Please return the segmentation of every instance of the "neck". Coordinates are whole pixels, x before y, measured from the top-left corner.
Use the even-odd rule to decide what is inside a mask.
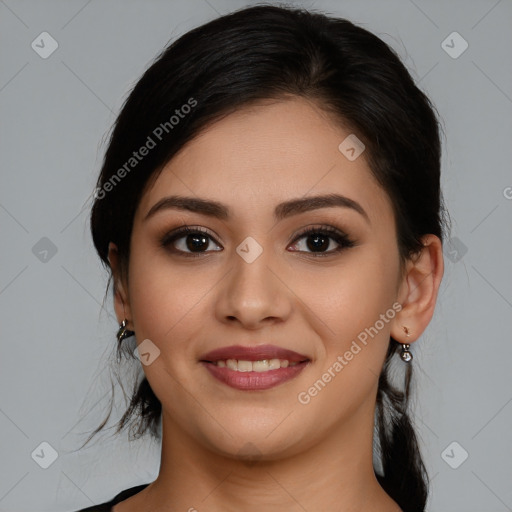
[[[159,476],[146,490],[145,503],[159,504],[150,510],[175,510],[221,512],[245,510],[243,512],[274,512],[293,509],[312,512],[330,510],[396,512],[400,511],[399,507],[380,487],[373,469],[372,450],[374,403],[372,407],[363,407],[341,426],[337,425],[306,448],[302,446],[300,451],[295,447],[296,453],[271,460],[262,453],[253,460],[242,461],[216,452],[199,443],[190,433],[175,422],[166,412],[162,411],[162,455]]]

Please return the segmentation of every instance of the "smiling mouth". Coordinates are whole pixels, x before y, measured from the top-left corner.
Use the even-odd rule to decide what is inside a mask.
[[[273,370],[278,370],[282,368],[292,367],[309,361],[309,358],[302,361],[291,361],[284,359],[272,358],[274,359],[269,359],[255,360],[257,361],[231,359],[212,361],[201,361],[203,362],[210,363],[221,368],[227,368],[234,371],[243,372],[259,372],[261,373]]]
[[[265,390],[279,385],[294,378],[302,372],[312,362],[306,355],[277,345],[264,344],[255,346],[233,345],[214,349],[200,357],[199,362],[216,380],[238,390],[248,391]]]
[[[298,376],[311,362],[309,359],[291,362],[287,360],[276,359],[250,361],[246,360],[238,360],[234,359],[211,361],[202,360],[200,362],[216,380],[230,387],[240,391],[263,391],[280,385]]]

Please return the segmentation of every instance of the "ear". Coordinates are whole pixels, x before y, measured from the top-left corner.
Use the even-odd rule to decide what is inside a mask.
[[[427,327],[433,315],[440,285],[444,271],[444,265],[441,239],[437,236],[430,234],[422,237],[423,247],[415,257],[407,262],[406,269],[399,288],[398,301],[402,307],[393,320],[391,330],[391,336],[400,343],[411,343],[417,340]],[[408,330],[411,336],[407,336],[404,330],[404,325]]]
[[[119,255],[117,246],[112,242],[110,242],[108,248],[108,258],[112,272],[114,289],[114,308],[119,324],[125,319],[127,319],[127,325],[128,329],[133,329],[132,317],[131,312],[127,285],[125,277],[121,271],[119,260]]]

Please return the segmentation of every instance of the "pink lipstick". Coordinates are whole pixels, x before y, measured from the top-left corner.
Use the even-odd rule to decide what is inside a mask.
[[[295,377],[307,366],[310,361],[308,357],[293,351],[272,345],[262,345],[251,347],[236,345],[213,350],[201,356],[200,361],[213,377],[235,389],[244,390],[264,390],[274,387]]]

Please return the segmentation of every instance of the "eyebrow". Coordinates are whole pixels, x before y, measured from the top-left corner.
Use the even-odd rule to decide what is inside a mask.
[[[323,208],[341,207],[345,208],[349,208],[359,213],[371,225],[369,216],[360,204],[354,200],[342,195],[336,194],[323,195],[294,199],[279,204],[275,207],[274,214],[274,218],[278,221],[298,214]],[[152,206],[146,215],[143,220],[147,220],[158,212],[168,209],[173,209],[197,213],[223,220],[229,220],[231,215],[229,207],[220,202],[194,197],[178,196],[174,195],[163,198]]]

